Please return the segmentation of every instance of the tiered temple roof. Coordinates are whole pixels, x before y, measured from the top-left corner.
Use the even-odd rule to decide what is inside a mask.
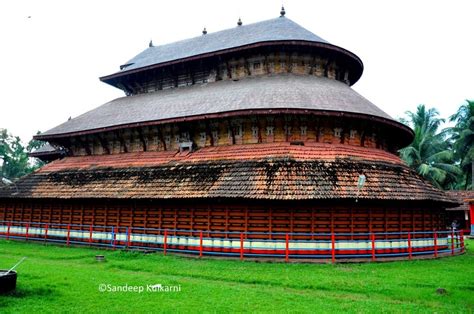
[[[76,133],[84,134],[102,132],[106,129],[165,123],[176,121],[186,121],[209,118],[214,114],[238,115],[247,114],[264,114],[297,110],[301,110],[306,113],[340,116],[346,114],[381,121],[392,125],[399,129],[401,137],[406,138],[405,142],[409,142],[412,134],[409,128],[393,120],[390,116],[345,84],[335,80],[321,77],[285,74],[281,74],[273,76],[251,77],[237,81],[220,81],[203,85],[195,85],[119,98],[68,121],[36,137],[38,139],[47,139],[66,136]]]
[[[35,137],[39,139],[82,146],[88,156],[72,155],[55,161],[0,192],[0,197],[66,199],[102,198],[109,199],[231,198],[281,200],[311,200],[352,199],[438,202],[451,207],[455,202],[420,177],[392,153],[401,145],[409,145],[414,133],[349,87],[361,77],[363,66],[361,60],[351,52],[331,44],[284,17],[276,19],[237,27],[158,47],[150,47],[124,64],[119,72],[100,78],[105,82],[124,90],[128,96],[116,99]],[[215,137],[210,130],[192,130],[203,134],[203,144],[193,151],[180,152],[166,144],[161,130],[154,130],[155,140],[163,142],[164,150],[147,151],[147,142],[140,130],[128,138],[139,137],[143,152],[124,150],[125,140],[119,132],[109,133],[110,137],[99,135],[104,132],[168,124],[201,120],[222,119],[220,127],[232,137],[234,133],[229,117],[240,116],[291,114],[328,117],[330,144],[319,140],[320,128],[312,126],[314,138],[302,141],[264,142],[257,134],[258,142],[224,145],[206,140]],[[365,129],[355,130],[354,123],[342,135],[335,124],[347,121],[340,118],[358,119]],[[275,67],[284,68],[281,64],[286,61],[285,71],[262,71],[262,62],[269,69],[267,58],[271,53]],[[196,68],[210,77],[196,83],[191,70]],[[344,137],[353,137],[360,132],[360,144],[344,143]],[[362,173],[367,179],[364,188],[359,191],[356,182]],[[398,142],[391,150],[379,139],[385,135],[389,142]],[[248,58],[259,58],[253,64],[256,75],[248,68]],[[121,146],[115,153],[106,140],[115,141]],[[95,154],[90,147],[98,142],[104,149]],[[162,86],[164,76],[171,76],[172,85]],[[372,146],[363,147],[365,137],[371,138]],[[227,77],[220,77],[218,73],[223,66]],[[175,125],[178,143],[182,131]],[[313,73],[313,67],[327,67]],[[374,133],[383,130],[377,139]],[[75,136],[74,141],[62,140]],[[168,131],[168,142],[172,134]],[[243,69],[239,75],[238,67]]]
[[[358,67],[359,73],[355,74],[353,82],[354,84],[362,73],[362,61],[353,53],[345,49],[331,44],[325,40],[302,27],[288,18],[282,17],[277,18],[224,30],[164,45],[148,48],[121,66],[121,71],[101,78],[105,82],[114,85],[113,79],[128,74],[133,73],[154,67],[161,67],[174,63],[183,62],[198,58],[201,59],[211,56],[226,54],[232,51],[252,48],[256,45],[264,46],[275,43],[291,45],[305,43],[345,55],[349,59]]]

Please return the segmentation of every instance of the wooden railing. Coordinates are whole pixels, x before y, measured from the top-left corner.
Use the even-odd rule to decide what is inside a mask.
[[[152,250],[161,251],[165,254],[169,252],[180,252],[200,255],[232,256],[242,259],[263,257],[288,260],[293,259],[320,259],[333,262],[359,259],[375,261],[389,258],[410,259],[420,257],[435,257],[460,254],[465,251],[463,231],[451,230],[414,232],[366,233],[270,233],[207,231],[147,228],[38,223],[11,221],[0,221],[0,237],[9,240],[18,239],[23,240],[65,244],[66,246],[75,245],[85,245],[115,249]]]

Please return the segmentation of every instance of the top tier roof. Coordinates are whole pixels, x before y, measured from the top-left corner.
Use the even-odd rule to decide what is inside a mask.
[[[252,113],[263,113],[275,110],[308,110],[325,114],[347,114],[377,120],[385,124],[390,124],[403,131],[405,141],[411,141],[412,132],[405,126],[395,121],[389,116],[343,83],[335,80],[313,76],[279,74],[243,79],[237,82],[229,81],[221,81],[153,92],[148,94],[119,98],[35,137],[44,140],[98,132],[135,126],[209,118],[213,115]],[[356,71],[356,78],[360,77],[363,66],[359,58],[350,52],[331,44],[285,17],[278,18],[242,26],[173,43],[156,47],[150,47],[129,61],[122,71],[100,79],[108,83],[122,76],[137,79],[134,73],[169,64],[179,63],[230,52],[245,50],[254,45],[293,45],[298,47],[306,45],[350,62]]]
[[[354,54],[344,49],[331,44],[325,40],[309,31],[286,17],[279,17],[273,19],[246,25],[238,26],[228,29],[172,43],[154,47],[154,46],[148,48],[121,66],[121,71],[101,78],[105,82],[112,78],[120,76],[126,73],[135,72],[140,69],[169,63],[174,61],[187,59],[199,56],[205,56],[212,53],[224,52],[231,49],[240,48],[255,44],[282,42],[306,42],[343,53],[358,64],[362,73],[362,61]]]

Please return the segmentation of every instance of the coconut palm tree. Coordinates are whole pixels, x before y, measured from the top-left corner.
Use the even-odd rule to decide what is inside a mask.
[[[449,129],[453,143],[454,150],[454,154],[459,163],[463,173],[464,179],[463,185],[465,190],[469,188],[469,183],[471,183],[470,189],[474,187],[474,108],[474,100],[467,100],[463,105],[462,104],[456,113],[450,117],[450,121],[456,123],[455,126]]]
[[[447,140],[444,132],[439,133],[438,129],[444,119],[439,118],[439,112],[434,108],[426,109],[425,105],[419,105],[415,113],[411,112],[406,112],[408,119],[402,120],[414,129],[415,136],[413,142],[407,147],[400,150],[400,156],[409,166],[417,171],[421,176],[429,181],[438,188],[448,188],[454,185],[462,171],[453,163],[454,155],[452,150],[450,141]]]

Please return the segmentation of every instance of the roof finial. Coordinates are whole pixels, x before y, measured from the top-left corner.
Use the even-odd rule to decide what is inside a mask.
[[[242,24],[241,18],[239,17],[237,24],[239,26],[243,25]]]
[[[284,17],[284,16],[286,13],[283,5],[282,5],[280,13],[280,17]]]
[[[203,35],[206,35],[207,33],[207,31],[205,27],[204,28],[202,32]]]
[[[152,40],[150,40],[149,45],[149,47],[154,47]]]

